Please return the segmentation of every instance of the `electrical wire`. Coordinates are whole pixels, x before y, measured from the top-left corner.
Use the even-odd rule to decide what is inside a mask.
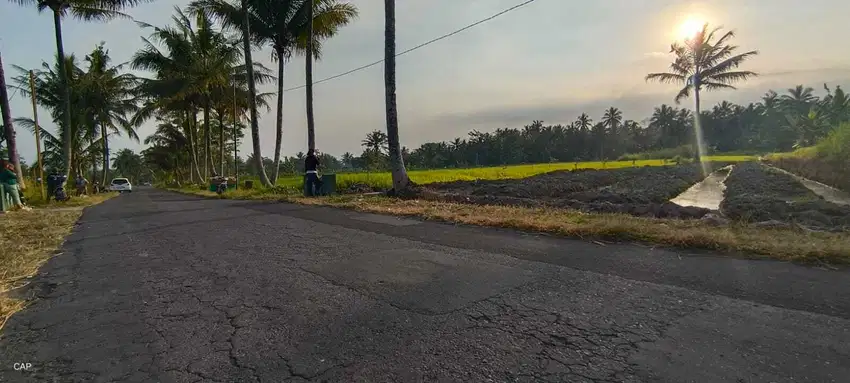
[[[433,39],[396,54],[395,58],[414,51],[439,41],[455,35],[474,27],[494,19],[500,16],[527,5],[537,0],[528,0],[524,2],[511,7],[486,18],[449,33]],[[314,85],[329,81],[355,73],[383,63],[386,60],[383,59],[352,69],[348,71],[313,82]],[[302,89],[306,87],[306,84],[286,89],[283,91],[286,92]]]

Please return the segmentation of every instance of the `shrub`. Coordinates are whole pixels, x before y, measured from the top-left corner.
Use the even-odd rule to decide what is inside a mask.
[[[831,131],[829,135],[817,143],[815,147],[817,155],[827,161],[839,164],[845,164],[850,162],[850,123],[843,123],[838,127]]]

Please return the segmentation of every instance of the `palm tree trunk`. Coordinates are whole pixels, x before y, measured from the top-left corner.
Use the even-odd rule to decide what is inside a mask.
[[[208,100],[204,105],[203,111],[204,135],[204,172],[205,180],[209,179],[210,173],[210,168],[212,163],[211,146],[211,136],[212,136],[209,124],[209,112],[210,108]],[[215,167],[213,164],[212,169],[212,174],[215,175]]]
[[[315,150],[315,125],[313,105],[313,57],[314,51],[313,42],[313,20],[314,2],[310,0],[308,10],[308,37],[306,53],[306,66],[305,70],[306,78],[306,107],[308,138],[308,149]]]
[[[396,98],[395,57],[396,53],[395,40],[395,0],[385,0],[385,92],[387,132],[389,147],[390,162],[393,182],[393,188],[396,194],[405,190],[408,186],[409,180],[401,153],[398,126],[398,120]]]
[[[0,114],[2,114],[2,122],[4,126],[4,133],[7,145],[9,160],[13,165],[18,178],[18,182],[23,190],[25,188],[24,179],[24,175],[21,168],[16,139],[16,133],[12,122],[12,118],[10,110],[10,105],[5,80],[5,75],[2,63],[2,58],[0,58]]]
[[[251,48],[250,31],[249,12],[243,12],[244,16],[243,23],[243,46],[248,87],[249,93],[248,97],[251,123],[252,143],[255,160],[257,164],[260,181],[264,186],[271,187],[273,186],[268,177],[263,166],[261,153],[256,98],[256,86],[254,76],[253,64]],[[241,0],[241,6],[244,11],[248,9],[248,0]]]
[[[187,110],[186,115],[187,136],[189,143],[190,162],[189,167],[190,177],[194,178],[196,174],[200,182],[204,182],[198,163],[197,148],[197,144],[195,132],[196,121],[193,112]]]
[[[225,160],[225,146],[224,123],[223,112],[218,110],[217,115],[219,116],[218,120],[219,124],[219,153],[220,173],[222,176],[226,175]]]
[[[272,179],[272,183],[276,183],[279,176],[280,156],[282,142],[283,120],[284,88],[284,81],[285,57],[283,52],[278,52],[278,96],[277,103],[276,126],[276,135],[274,161],[275,170]]]
[[[101,185],[106,186],[108,182],[110,161],[109,160],[109,151],[107,135],[106,124],[101,123],[101,133],[103,144],[103,167]]]
[[[62,121],[65,127],[63,137],[64,171],[66,178],[66,183],[71,175],[72,147],[71,105],[70,104],[70,90],[67,71],[65,67],[64,52],[61,27],[61,15],[59,10],[53,10],[55,36],[55,40],[57,48],[58,64],[58,68],[60,72],[61,86],[61,99],[63,111]],[[65,186],[64,182],[61,186]]]
[[[695,84],[694,89],[695,108],[694,131],[694,159],[698,164],[701,160],[701,155],[700,153],[702,141],[701,113],[700,110],[700,88],[698,84]]]

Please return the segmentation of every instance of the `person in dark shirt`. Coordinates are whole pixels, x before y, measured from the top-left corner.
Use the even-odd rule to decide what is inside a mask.
[[[320,166],[320,162],[314,150],[309,149],[305,161],[306,184],[308,196],[315,196],[320,188],[322,186],[318,176],[318,167]]]

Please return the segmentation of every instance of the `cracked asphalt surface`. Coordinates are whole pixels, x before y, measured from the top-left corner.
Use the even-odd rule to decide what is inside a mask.
[[[331,209],[275,203],[202,199],[144,188],[87,209],[59,255],[49,261],[29,287],[16,293],[36,298],[30,307],[10,319],[0,338],[0,382],[218,382],[403,381],[748,382],[846,382],[850,374],[850,273],[765,261],[748,261],[704,254],[686,254],[636,245],[601,245],[546,236],[403,219]],[[15,371],[15,362],[33,363],[29,371]]]

